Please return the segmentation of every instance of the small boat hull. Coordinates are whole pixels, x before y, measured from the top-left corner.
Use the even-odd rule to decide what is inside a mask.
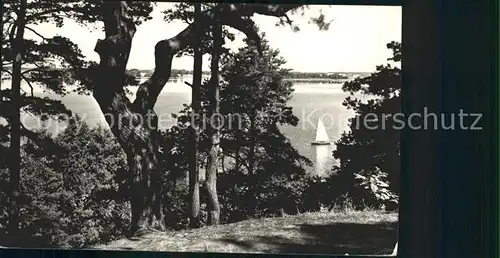
[[[311,145],[330,145],[331,143],[327,141],[315,141],[311,142]]]

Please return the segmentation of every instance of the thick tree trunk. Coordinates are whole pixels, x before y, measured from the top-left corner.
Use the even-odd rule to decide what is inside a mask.
[[[199,139],[198,116],[200,114],[201,100],[202,58],[201,42],[202,30],[200,21],[201,9],[201,3],[195,3],[195,24],[196,22],[195,35],[196,39],[193,43],[194,55],[193,80],[192,87],[192,103],[191,136],[191,148],[189,160],[189,186],[191,206],[190,223],[190,228],[196,228],[200,227],[200,206],[199,183],[198,148]]]
[[[158,136],[157,125],[158,121],[155,112],[151,109],[143,109],[139,106],[130,103],[124,92],[114,94],[110,105],[106,105],[107,101],[95,90],[94,95],[104,113],[106,114],[106,119],[113,133],[117,138],[123,149],[127,157],[130,176],[130,199],[132,211],[132,220],[131,229],[134,233],[144,229],[152,228],[160,230],[165,230],[161,196],[161,180],[159,171],[157,169]]]
[[[143,229],[152,228],[160,230],[165,230],[165,224],[161,196],[161,181],[160,174],[157,168],[157,161],[156,154],[158,150],[156,143],[158,139],[157,136],[156,125],[153,125],[153,128],[144,127],[142,135],[145,138],[132,140],[133,148],[127,152],[129,168],[132,175],[131,186],[132,228],[133,232]],[[145,118],[155,120],[157,116],[154,114],[145,115]]]
[[[217,193],[217,172],[219,163],[220,149],[220,117],[219,88],[219,66],[220,52],[222,37],[222,27],[219,23],[213,26],[214,37],[212,58],[211,67],[211,89],[209,90],[210,106],[209,116],[210,118],[210,124],[207,129],[209,137],[211,138],[211,143],[209,157],[208,155],[206,185],[208,196],[208,210],[209,208],[208,221],[208,225],[218,225],[220,216],[220,208]]]
[[[21,69],[24,52],[24,38],[26,7],[26,0],[21,0],[17,21],[17,30],[15,38],[12,45],[15,58],[13,61],[12,82],[12,93],[11,101],[14,113],[11,119],[11,127],[10,158],[10,176],[9,180],[10,186],[10,202],[11,206],[8,229],[9,238],[13,243],[17,244],[19,235],[19,216],[20,204],[19,202],[21,193],[20,184],[21,154],[21,145],[20,141],[21,133],[21,122],[20,118],[21,98],[20,92],[21,88]]]
[[[110,128],[125,152],[127,157],[131,181],[130,186],[130,199],[132,211],[132,223],[131,228],[133,233],[145,228],[165,229],[164,225],[161,201],[161,188],[156,155],[158,147],[157,142],[158,133],[157,128],[157,117],[153,109],[154,104],[139,88],[135,102],[131,103],[124,92],[123,85],[125,70],[135,29],[132,19],[128,14],[128,7],[126,2],[106,2],[103,6],[102,14],[104,19],[106,39],[97,41],[95,51],[99,53],[101,60],[96,74],[93,94],[103,113]],[[164,85],[168,79],[155,74],[145,84]],[[170,62],[157,62],[157,66],[169,68]]]

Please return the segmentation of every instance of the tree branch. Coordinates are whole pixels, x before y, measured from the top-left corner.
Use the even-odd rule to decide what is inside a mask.
[[[11,16],[7,16],[5,19],[5,20],[2,21],[3,26],[4,25],[8,23],[10,22],[8,21],[15,19]]]
[[[36,62],[32,63],[39,69],[42,70],[43,68],[43,66],[36,63]]]
[[[239,170],[239,168],[243,166],[245,168],[249,171],[250,169],[250,167],[246,159],[237,154],[232,155],[232,154],[228,152],[224,152],[224,149],[223,151],[223,155],[227,157],[232,158],[236,161],[237,159],[239,162],[239,166],[237,169],[235,166],[235,169]],[[234,165],[236,165],[235,163]]]
[[[38,36],[42,38],[42,39],[46,41],[48,39],[33,29],[29,27],[25,26],[25,29],[27,29],[31,31],[37,35]]]
[[[8,70],[3,67],[2,66],[2,71],[6,72],[10,74],[12,77],[12,72]]]
[[[151,77],[140,85],[137,91],[134,103],[135,107],[143,110],[152,109],[155,104],[159,94],[170,77],[172,61],[176,53],[189,46],[196,37],[194,37],[196,24],[192,23],[185,29],[175,36],[169,39],[160,41],[155,45],[155,70]],[[277,5],[255,4],[219,4],[212,9],[202,12],[199,21],[202,25],[203,31],[216,22],[232,27],[244,33],[247,37],[256,42],[259,51],[260,53],[260,37],[255,29],[252,22],[242,17],[249,17],[257,13],[270,16],[281,17],[291,10],[300,7],[300,4],[287,4]]]
[[[19,9],[21,8],[17,9],[16,6],[12,3],[10,3],[10,7],[14,13],[15,14],[19,17],[19,11],[20,13]]]
[[[38,68],[29,69],[24,71],[25,72],[20,73],[23,75],[30,72],[34,71],[38,71],[42,70],[42,69],[38,67]]]
[[[239,12],[243,16],[251,16],[254,14],[259,14],[269,16],[280,17],[285,16],[287,12],[300,7],[304,5],[302,4],[255,4],[224,4],[225,10],[235,11]]]
[[[34,88],[31,83],[24,75],[25,74],[21,74],[22,78],[24,79],[30,88],[31,90],[31,96],[34,96]]]
[[[14,23],[13,22],[12,26],[9,26],[10,30],[9,35],[9,41],[13,41],[14,39],[14,35],[16,31],[17,25],[18,27],[18,20],[16,19]]]
[[[16,20],[11,21],[13,22],[6,22],[2,24],[2,31],[3,31],[2,35],[2,39],[5,39],[9,34],[10,38],[12,36],[14,36],[10,33],[11,31],[12,26],[15,26],[16,22]],[[7,24],[9,25],[5,28],[4,26],[7,25]]]
[[[55,14],[64,10],[66,8],[60,7],[52,9],[50,9],[44,10],[46,11],[37,12],[32,15],[27,15],[26,18],[27,21],[31,21],[35,19],[40,18],[45,15],[54,14]]]

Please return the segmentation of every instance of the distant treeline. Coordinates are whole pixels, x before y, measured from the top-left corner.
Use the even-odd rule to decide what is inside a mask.
[[[152,75],[153,71],[154,70],[129,69],[131,70],[127,70],[127,73],[133,76],[138,77],[149,77]],[[171,77],[179,77],[183,75],[191,75],[192,73],[192,71],[183,69],[172,69],[171,72]],[[210,72],[208,71],[203,71],[202,73],[205,75],[210,75]]]
[[[67,69],[48,66],[50,67],[40,68],[35,72],[45,71],[44,72],[49,74],[52,76],[57,77],[62,79],[62,81],[68,84],[72,84],[75,83],[74,71]],[[12,66],[4,66],[3,69],[4,69],[1,73],[1,80],[11,80],[12,78]],[[22,73],[33,69],[34,68],[30,68],[22,67],[21,70]],[[25,75],[23,76],[27,77],[30,75]]]
[[[346,75],[338,73],[320,73],[302,72],[290,72],[287,78],[296,79],[300,78],[317,79],[347,79],[350,78]]]
[[[289,79],[326,79],[343,80],[351,78],[349,75],[340,73],[330,73],[320,72],[316,73],[308,72],[295,72],[291,71],[289,75],[284,78]],[[153,70],[131,69],[127,71],[130,75],[137,77],[147,77],[152,76]],[[182,69],[172,69],[171,73],[171,77],[179,77],[183,75],[191,75],[193,71]],[[203,71],[203,74],[209,76],[211,72],[207,71]]]
[[[301,83],[328,84],[340,84],[345,82],[349,80],[348,78],[343,79],[339,79],[321,78],[284,78],[284,81],[290,81],[296,83]]]

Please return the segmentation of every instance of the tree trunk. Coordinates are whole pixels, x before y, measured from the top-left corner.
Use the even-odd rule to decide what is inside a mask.
[[[132,212],[132,222],[131,226],[132,234],[144,229],[152,228],[164,231],[165,227],[161,196],[161,179],[160,174],[157,168],[158,138],[158,133],[157,129],[158,119],[156,113],[151,109],[143,109],[130,103],[124,92],[114,95],[110,105],[105,105],[109,101],[104,101],[96,90],[94,96],[98,102],[101,108],[106,115],[106,119],[113,133],[117,138],[127,157],[127,161],[130,175],[130,190],[129,194]]]
[[[143,130],[144,139],[135,139],[130,142],[135,146],[127,153],[129,168],[133,177],[131,183],[132,186],[131,191],[132,223],[134,233],[140,229],[153,228],[161,230],[165,230],[164,214],[163,213],[161,195],[161,180],[157,166],[157,161],[156,154],[158,149],[155,143],[157,142],[157,132],[153,129],[144,127]],[[151,114],[145,117],[156,116]]]
[[[194,17],[195,15],[196,31],[195,35],[196,39],[193,41],[194,57],[192,92],[192,103],[191,136],[191,148],[189,160],[189,187],[191,203],[190,226],[192,228],[196,228],[200,227],[200,207],[199,184],[198,148],[199,136],[198,116],[200,111],[201,103],[202,56],[201,43],[201,38],[202,34],[201,25],[199,21],[201,12],[201,4],[199,3],[194,4],[195,10]]]
[[[226,172],[225,162],[226,162],[224,153],[221,153],[221,170],[223,171],[221,171],[224,175]]]
[[[235,153],[235,169],[237,173],[240,173],[240,157],[241,149],[240,132],[240,128],[236,127],[234,131],[235,139],[236,148]]]
[[[24,52],[24,35],[25,27],[26,5],[26,0],[21,0],[17,21],[17,29],[16,36],[13,40],[12,46],[15,58],[13,61],[12,82],[12,93],[11,101],[14,113],[11,119],[11,127],[10,158],[10,177],[9,181],[11,189],[11,196],[10,200],[11,208],[8,227],[8,232],[10,240],[16,244],[18,243],[17,239],[19,236],[19,205],[20,197],[21,193],[20,184],[21,154],[21,144],[20,140],[21,134],[21,122],[20,117],[21,97],[20,93],[21,85],[21,69]]]
[[[248,158],[248,172],[249,176],[254,174],[255,154],[255,139],[256,115],[252,114],[251,113],[250,120],[250,130],[249,128],[250,142]]]
[[[104,2],[102,9],[102,14],[105,26],[106,39],[97,41],[95,51],[99,53],[101,59],[94,82],[93,95],[101,109],[111,130],[126,153],[130,176],[130,199],[132,211],[132,220],[131,229],[134,234],[141,229],[153,228],[165,230],[161,200],[161,187],[156,155],[158,148],[157,144],[158,136],[157,126],[158,122],[157,114],[153,111],[154,101],[139,87],[136,99],[132,104],[127,97],[123,87],[124,76],[131,46],[131,42],[136,29],[132,19],[128,13],[128,6],[126,2]],[[168,79],[158,74],[154,74],[144,85],[164,85]],[[157,67],[169,68],[170,64],[168,60],[163,62],[157,62]]]
[[[213,43],[213,50],[211,66],[211,88],[209,91],[210,106],[209,117],[210,124],[207,128],[209,137],[211,138],[211,143],[209,157],[208,155],[206,185],[208,196],[208,210],[209,208],[208,221],[208,225],[218,225],[220,216],[220,208],[217,193],[217,172],[219,163],[220,149],[220,117],[219,88],[219,66],[220,52],[222,37],[222,26],[216,23],[213,27],[214,40]]]

